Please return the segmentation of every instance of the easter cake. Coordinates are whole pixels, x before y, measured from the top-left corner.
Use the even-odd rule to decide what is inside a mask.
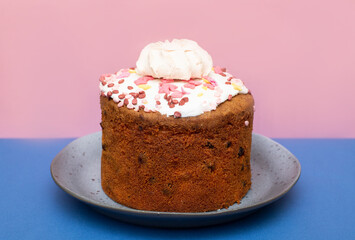
[[[135,209],[155,211],[184,212],[205,212],[229,207],[235,203],[239,203],[251,187],[251,178],[250,159],[254,101],[252,95],[241,80],[235,77],[222,68],[213,65],[210,55],[194,41],[183,39],[174,41],[151,43],[143,49],[134,68],[122,69],[113,74],[105,74],[100,77],[100,93],[102,139],[101,182],[104,192],[116,202]]]

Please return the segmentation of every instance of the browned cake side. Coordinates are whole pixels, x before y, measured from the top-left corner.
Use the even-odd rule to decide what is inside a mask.
[[[177,118],[169,117],[156,113],[137,112],[123,107],[119,108],[113,100],[102,96],[100,100],[102,113],[102,161],[101,168],[103,189],[108,196],[115,201],[127,206],[137,209],[157,211],[186,212],[198,212],[209,211],[227,207],[241,200],[251,187],[250,155],[253,120],[253,108],[254,102],[251,94],[233,96],[232,101],[227,101],[218,106],[215,111],[208,112],[196,117]],[[247,127],[244,121],[250,121]]]

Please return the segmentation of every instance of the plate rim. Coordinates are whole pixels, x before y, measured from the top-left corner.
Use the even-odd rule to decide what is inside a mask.
[[[213,210],[215,211],[201,212],[170,212],[154,211],[142,210],[131,208],[122,204],[117,203],[128,208],[129,209],[125,209],[117,208],[105,205],[92,200],[92,199],[82,196],[64,186],[64,184],[61,184],[53,172],[54,164],[59,155],[72,143],[90,135],[95,135],[101,133],[101,130],[75,139],[66,145],[53,159],[50,166],[50,170],[51,176],[55,183],[65,192],[75,198],[83,202],[92,206],[107,210],[113,211],[117,213],[123,213],[127,215],[132,215],[168,217],[176,217],[180,216],[187,217],[214,217],[228,215],[232,215],[249,211],[251,211],[269,204],[279,199],[289,192],[299,179],[301,174],[301,165],[298,159],[289,150],[279,143],[270,138],[260,134],[252,132],[252,134],[259,137],[268,139],[268,140],[277,145],[292,156],[296,163],[298,171],[296,177],[294,177],[293,182],[287,186],[287,188],[280,193],[275,196],[259,202],[251,206],[246,207],[242,208],[223,211]]]

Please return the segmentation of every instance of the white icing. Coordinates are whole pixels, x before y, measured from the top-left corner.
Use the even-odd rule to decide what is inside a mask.
[[[211,56],[194,41],[185,39],[177,40],[179,39],[175,39],[170,42],[169,41],[152,43],[147,45],[142,51],[136,64],[138,74],[152,76],[156,78],[175,79],[188,80],[192,78],[200,78],[203,76],[208,75],[211,70],[213,65]]]
[[[234,78],[228,81],[232,76],[230,73],[224,72],[225,77],[212,71],[207,76],[215,81],[217,85],[213,90],[205,87],[201,84],[193,89],[187,88],[182,86],[188,81],[176,80],[170,84],[178,86],[177,91],[182,91],[181,87],[190,94],[185,94],[181,97],[172,98],[179,101],[184,97],[188,97],[189,101],[182,106],[177,104],[172,108],[169,107],[168,102],[164,97],[165,93],[159,93],[159,85],[162,81],[162,79],[149,80],[145,85],[151,88],[144,90],[135,84],[134,81],[142,77],[133,70],[129,76],[121,77],[123,72],[128,72],[128,69],[123,69],[118,72],[109,76],[102,77],[103,81],[100,82],[100,91],[106,96],[114,90],[118,90],[119,94],[113,94],[110,96],[118,105],[120,107],[124,106],[123,103],[124,99],[119,99],[120,94],[125,93],[129,103],[126,107],[138,111],[140,105],[145,105],[144,111],[157,111],[166,116],[173,116],[175,112],[181,113],[181,117],[190,117],[197,116],[205,112],[213,110],[221,103],[238,94],[247,94],[248,90],[241,80]],[[145,91],[145,98],[135,98],[128,94],[130,93],[137,93],[141,91]],[[200,78],[194,80],[203,83],[205,80]],[[132,104],[133,99],[137,99],[137,105]],[[119,84],[120,79],[124,79],[123,83]],[[161,104],[159,105],[156,104],[157,99]],[[115,86],[109,87],[110,82]],[[129,91],[128,86],[134,87]],[[231,82],[231,84],[226,84],[226,82]],[[102,82],[106,82],[105,86]]]

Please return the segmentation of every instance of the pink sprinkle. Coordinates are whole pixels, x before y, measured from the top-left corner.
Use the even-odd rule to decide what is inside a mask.
[[[161,82],[166,83],[171,83],[175,81],[172,79],[161,79]]]
[[[134,111],[138,112],[139,110],[139,106],[135,106]]]
[[[194,89],[196,85],[189,83],[185,83],[187,84],[182,85],[187,88]]]
[[[214,93],[215,98],[216,97],[220,97],[221,95],[221,93],[217,91]]]
[[[120,84],[124,83],[124,79],[122,79],[117,82]]]
[[[169,87],[165,85],[161,85],[159,88],[158,94],[159,93],[164,93],[169,94],[170,92]]]
[[[155,99],[156,101],[160,100],[160,95],[158,94],[155,95]]]
[[[212,90],[214,90],[214,86],[213,86],[210,84],[205,83],[202,85]]]
[[[126,87],[130,90],[132,90],[134,88],[131,86]]]
[[[232,98],[232,95],[230,93],[228,96],[228,97],[229,102]]]
[[[124,97],[127,99],[129,99],[133,97],[133,96],[128,94]]]
[[[119,97],[119,99],[121,99],[125,98],[125,94],[121,94],[117,97]]]
[[[107,91],[107,96],[110,97],[112,96],[112,92],[110,90],[108,93]]]
[[[176,89],[179,87],[173,84],[169,84],[168,87],[169,85],[169,90],[172,91],[176,90]]]
[[[182,92],[175,90],[177,91],[174,91],[171,95],[172,98],[181,98],[183,96]]]
[[[114,85],[115,84],[112,83],[108,84],[108,87],[113,87]]]
[[[198,86],[202,84],[202,82],[198,80],[190,80],[187,82],[196,86]]]
[[[203,76],[203,78],[204,78],[210,82],[213,81],[215,82],[214,79],[208,76]]]
[[[143,76],[145,77],[141,77],[134,81],[135,84],[137,85],[148,84],[146,83],[150,80],[152,80],[155,78],[148,76]]]
[[[122,107],[124,104],[123,100],[122,102],[121,100],[117,105],[118,107]]]
[[[214,69],[215,73],[217,73],[218,74],[223,73],[222,68],[218,66],[215,66]]]
[[[157,100],[156,103],[156,105],[161,105],[161,102]]]
[[[218,85],[216,81],[214,80],[210,80],[210,82],[214,87]]]
[[[169,94],[172,91],[176,90],[178,87],[175,85],[171,83],[163,83],[163,82],[158,85],[160,85],[159,90],[158,94],[159,93],[165,93]]]
[[[249,125],[249,121],[245,121],[245,126],[248,126]]]
[[[124,78],[129,76],[130,74],[129,69],[122,69],[118,74],[117,78]]]
[[[213,85],[209,85],[207,86],[210,90],[214,90],[215,87]]]
[[[145,112],[150,112],[150,108],[149,110],[146,106],[144,109]]]
[[[113,90],[112,93],[114,94],[118,94],[120,92],[117,90]]]

